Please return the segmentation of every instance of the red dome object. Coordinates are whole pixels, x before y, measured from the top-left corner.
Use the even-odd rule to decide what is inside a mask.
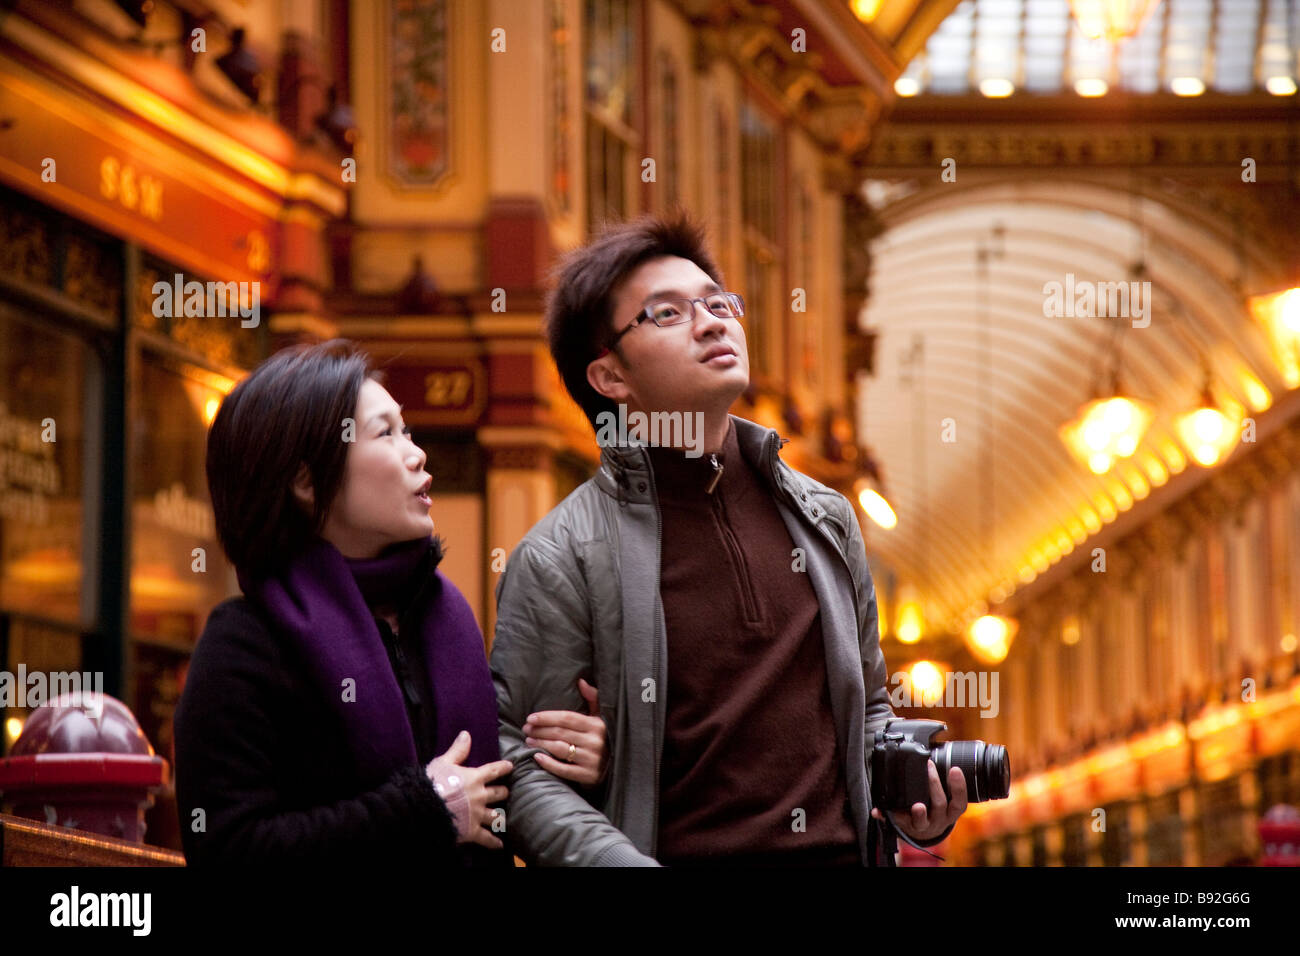
[[[130,710],[121,702],[107,695],[76,692],[62,695],[32,712],[9,756],[0,760],[0,789],[6,811],[22,817],[142,843],[145,829],[144,812],[153,802],[153,795],[167,782],[168,763],[156,754]]]
[[[1300,866],[1300,809],[1286,804],[1277,804],[1270,809],[1259,822],[1258,829],[1263,845],[1263,853],[1258,866]]]

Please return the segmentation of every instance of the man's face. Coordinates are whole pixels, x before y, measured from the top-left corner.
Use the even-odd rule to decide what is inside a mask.
[[[665,411],[698,411],[729,407],[749,384],[749,365],[745,335],[740,319],[718,318],[697,301],[692,322],[662,328],[647,319],[618,340],[619,355],[611,353],[591,363],[587,374],[594,387],[612,400],[646,412]],[[723,290],[691,260],[667,256],[645,262],[626,278],[615,293],[610,328],[613,334],[627,327],[644,307],[665,298],[695,298]]]

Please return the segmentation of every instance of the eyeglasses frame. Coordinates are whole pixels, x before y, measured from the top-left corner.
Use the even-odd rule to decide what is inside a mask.
[[[699,297],[667,297],[644,306],[628,325],[613,336],[599,354],[602,356],[614,348],[622,337],[646,321],[652,321],[658,327],[670,327],[694,322],[696,312],[695,303],[703,304],[706,299],[721,294],[729,298],[738,314],[734,316],[717,316],[705,306],[706,311],[714,318],[739,318],[745,315],[743,297],[738,293],[727,291],[715,292]],[[690,303],[690,318],[685,321],[673,322],[666,326],[659,322],[651,313],[652,308],[666,301],[685,301]]]

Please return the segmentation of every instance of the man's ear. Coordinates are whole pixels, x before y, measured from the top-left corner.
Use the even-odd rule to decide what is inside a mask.
[[[617,403],[626,401],[629,395],[629,389],[624,376],[624,367],[613,351],[608,351],[587,365],[587,381],[595,391]]]
[[[310,472],[306,464],[302,463],[292,485],[292,489],[296,500],[306,511],[310,515],[314,510],[314,491],[311,481]]]

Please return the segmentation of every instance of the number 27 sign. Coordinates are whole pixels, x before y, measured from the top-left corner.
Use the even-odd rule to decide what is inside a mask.
[[[477,358],[451,362],[444,358],[430,363],[396,364],[385,367],[387,387],[396,400],[404,406],[404,417],[412,426],[476,425],[486,406],[487,379],[485,366]]]
[[[442,369],[425,374],[425,402],[433,410],[463,411],[467,406],[467,400],[472,396],[473,386],[473,378],[471,370],[464,368]]]

